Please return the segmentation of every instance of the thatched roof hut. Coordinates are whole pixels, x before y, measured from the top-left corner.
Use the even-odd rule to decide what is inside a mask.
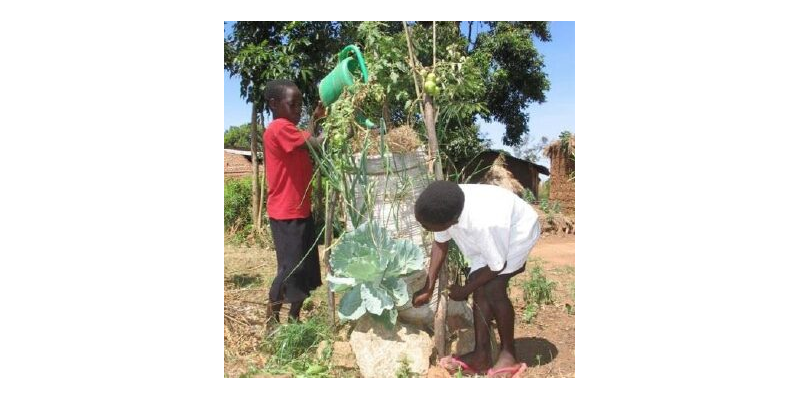
[[[549,200],[551,202],[558,202],[563,213],[574,217],[575,213],[575,138],[572,134],[563,138],[556,140],[546,147],[545,153],[551,160],[551,171]]]
[[[456,163],[448,173],[460,173],[464,182],[473,183],[484,183],[495,182],[505,179],[507,188],[520,195],[523,189],[529,189],[538,200],[538,190],[540,181],[539,174],[550,175],[549,171],[546,167],[521,159],[514,157],[510,154],[497,150],[485,150],[470,160]],[[513,182],[509,179],[501,178],[501,175],[508,175],[503,171],[510,172]]]

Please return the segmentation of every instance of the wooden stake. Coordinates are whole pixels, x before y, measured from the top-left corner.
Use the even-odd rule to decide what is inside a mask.
[[[325,196],[326,200],[325,209],[325,233],[324,244],[323,263],[327,270],[327,272],[332,274],[332,269],[330,263],[330,246],[332,242],[333,230],[332,222],[338,200],[338,192],[334,191],[332,197],[329,185],[326,182],[325,189]],[[328,303],[331,321],[331,326],[334,327],[336,323],[335,300],[333,291],[329,282],[328,285]]]
[[[416,58],[413,53],[408,26],[403,20],[409,53],[409,62],[411,65],[417,96],[423,95],[423,104],[420,106],[427,132],[430,157],[434,159],[434,172],[436,180],[444,180],[441,162],[438,152],[438,141],[435,128],[435,108],[433,104],[433,99],[427,94],[422,94],[417,83],[417,77]],[[444,357],[446,345],[446,325],[447,305],[448,299],[444,292],[448,285],[447,264],[445,260],[439,272],[438,282],[439,282],[437,294],[438,306],[434,321],[434,344],[439,358]],[[434,23],[434,47],[435,45],[435,21]],[[425,77],[419,77],[423,82]]]

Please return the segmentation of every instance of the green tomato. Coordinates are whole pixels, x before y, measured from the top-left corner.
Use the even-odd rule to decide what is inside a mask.
[[[426,80],[431,81],[436,81],[436,75],[432,72],[427,75]]]
[[[429,94],[433,94],[434,90],[436,89],[436,85],[434,82],[430,81],[426,81],[424,85],[425,92]]]
[[[431,94],[435,97],[438,97],[440,93],[440,89],[439,87],[435,87],[433,93]]]

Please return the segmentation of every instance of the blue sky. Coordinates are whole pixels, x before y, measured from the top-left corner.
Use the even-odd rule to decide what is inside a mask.
[[[550,23],[551,42],[542,42],[535,38],[534,42],[537,49],[544,57],[545,69],[551,84],[550,90],[545,93],[547,102],[540,104],[534,103],[524,111],[529,114],[529,128],[535,141],[544,136],[551,140],[555,139],[561,131],[568,130],[575,133],[575,22],[554,22]],[[230,78],[224,68],[224,128],[249,122],[250,118],[251,108],[239,95],[240,80],[236,77]],[[492,148],[512,151],[508,147],[502,145],[503,124],[495,122],[488,123],[479,119],[480,132],[492,141]],[[549,161],[545,156],[540,162],[549,167]],[[229,24],[226,23],[225,33]],[[466,23],[461,28],[465,30]]]

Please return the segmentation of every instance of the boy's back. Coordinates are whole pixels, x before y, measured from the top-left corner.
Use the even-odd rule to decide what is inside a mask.
[[[313,173],[309,152],[303,145],[310,134],[300,130],[289,120],[282,118],[276,118],[265,130],[263,136],[265,163],[268,188],[267,208],[270,218],[283,220],[309,217],[311,211],[310,192],[309,186]]]
[[[479,184],[463,184],[459,185],[464,194],[464,207],[457,223],[445,231],[435,233],[435,238],[439,243],[453,238],[469,261],[471,268],[478,268],[488,265],[494,270],[501,269],[507,261],[509,266],[502,273],[514,272],[523,266],[529,251],[539,237],[538,215],[531,206],[512,192],[498,186]]]

